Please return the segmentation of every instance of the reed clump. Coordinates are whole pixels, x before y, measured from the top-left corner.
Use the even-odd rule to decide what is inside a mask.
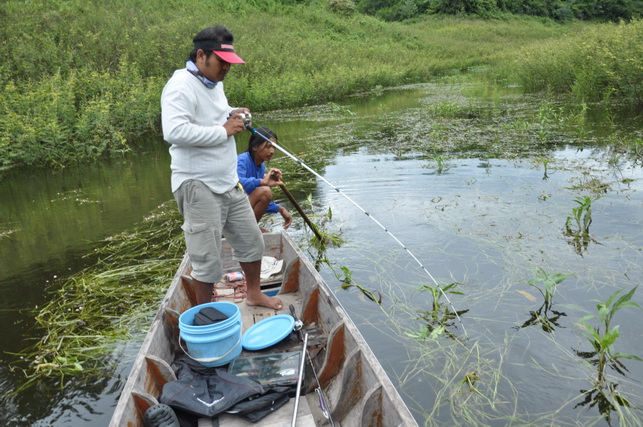
[[[507,79],[521,82],[528,91],[549,90],[556,93],[571,93],[580,101],[606,101],[616,99],[622,99],[639,108],[643,105],[643,94],[641,90],[641,82],[643,78],[643,20],[637,19],[627,23],[604,23],[586,27],[575,34],[556,40],[549,40],[514,53],[513,61],[504,63]]]

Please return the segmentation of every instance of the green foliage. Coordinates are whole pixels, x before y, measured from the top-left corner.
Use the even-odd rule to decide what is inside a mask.
[[[573,276],[573,274],[563,274],[559,273],[549,274],[543,268],[538,267],[533,269],[536,277],[526,282],[526,283],[539,291],[544,299],[543,304],[536,310],[530,312],[530,317],[518,329],[534,325],[540,325],[543,331],[548,332],[553,332],[555,326],[560,327],[558,322],[561,316],[567,316],[562,312],[553,310],[553,299],[556,286],[568,278]]]
[[[516,53],[514,60],[506,67],[509,80],[517,79],[529,90],[549,90],[560,93],[571,92],[580,102],[609,100],[614,97],[624,99],[634,106],[643,106],[643,96],[641,87],[643,63],[643,21],[638,19],[626,24],[601,24],[585,28],[568,38],[554,42],[544,42]]]
[[[617,21],[623,19],[628,20],[640,13],[640,6],[636,6],[631,0],[524,0],[520,1],[500,0],[358,0],[358,9],[363,13],[373,15],[388,21],[403,20],[416,17],[426,13],[433,13],[476,16],[485,18],[498,17],[506,13],[544,17],[554,19],[561,22],[576,19],[592,19]]]
[[[357,10],[355,3],[351,0],[328,0],[327,8],[332,12],[340,14],[346,16],[351,16],[355,14]]]
[[[578,40],[574,36],[568,44],[559,38],[576,27],[560,27],[534,20],[492,21],[419,16],[432,10],[432,0],[370,1],[333,0],[240,2],[189,0],[115,0],[111,2],[66,0],[25,2],[18,0],[7,0],[0,5],[4,24],[0,30],[0,170],[22,165],[61,167],[68,163],[89,161],[133,149],[138,135],[158,130],[160,112],[159,99],[163,86],[175,68],[181,68],[191,48],[191,38],[200,28],[223,22],[235,35],[239,52],[248,64],[234,67],[225,83],[229,102],[262,111],[330,102],[374,88],[426,81],[442,73],[513,60],[532,43],[540,46],[561,45],[572,52]],[[605,61],[580,61],[579,55],[561,55],[556,65],[567,72],[557,84],[556,75],[544,67],[552,57],[547,49],[534,50],[534,64],[556,85],[585,97],[623,97],[640,101],[640,21],[623,26],[616,44],[587,38],[584,54],[603,54]],[[354,12],[354,7],[388,19],[417,18],[405,24],[389,23]],[[538,81],[540,73],[530,77],[530,67],[517,66],[513,78]],[[569,63],[570,58],[579,58],[579,68]],[[540,88],[539,83],[529,83],[527,88]]]
[[[87,69],[73,70],[64,75],[59,70],[47,78],[37,81],[7,81],[0,96],[0,168],[6,168],[15,164],[36,165],[59,165],[73,161],[83,161],[94,160],[106,153],[119,153],[131,149],[126,143],[126,137],[132,138],[155,129],[158,125],[158,111],[153,106],[159,102],[160,95],[153,78],[144,79],[133,64],[122,62],[114,73],[91,71]]]
[[[432,306],[430,310],[426,310],[419,313],[421,318],[427,325],[421,325],[420,333],[415,334],[415,338],[433,338],[444,333],[453,338],[457,337],[448,330],[454,325],[454,320],[463,314],[469,311],[468,309],[457,311],[453,310],[446,294],[459,295],[463,295],[463,293],[454,289],[459,283],[454,282],[442,287],[436,284],[434,286],[423,284],[419,289],[420,293],[429,292],[432,297]],[[440,301],[443,296],[448,301],[445,303]]]
[[[636,286],[626,294],[615,300],[618,295],[622,292],[622,289],[617,291],[609,297],[607,301],[603,302],[598,300],[594,300],[597,304],[598,315],[588,315],[581,319],[581,323],[585,326],[585,336],[591,344],[594,350],[593,354],[598,358],[594,361],[598,368],[597,386],[601,385],[605,380],[605,367],[611,364],[618,368],[618,359],[630,359],[643,361],[639,356],[613,352],[613,347],[619,335],[619,325],[612,327],[613,318],[616,312],[625,307],[634,307],[640,309],[642,308],[631,300],[638,286]],[[599,326],[593,327],[586,321],[590,319],[599,319]]]
[[[589,235],[589,229],[592,222],[592,212],[591,208],[592,202],[598,200],[600,197],[593,198],[587,196],[583,197],[577,197],[574,201],[579,205],[572,209],[572,215],[567,217],[565,228],[568,235]]]
[[[483,17],[490,17],[499,11],[496,0],[433,0],[430,7],[439,13],[452,14],[477,15]]]
[[[572,214],[567,217],[565,225],[565,235],[570,238],[569,243],[574,247],[576,252],[580,255],[583,255],[583,251],[587,248],[590,242],[593,241],[589,233],[589,229],[592,222],[592,202],[598,200],[600,197],[593,198],[589,196],[579,197],[573,200],[579,205],[572,209]]]
[[[573,274],[563,274],[559,273],[549,274],[543,268],[538,267],[533,270],[536,276],[536,277],[526,282],[526,283],[539,291],[544,298],[545,302],[552,304],[551,303],[553,299],[555,288],[555,286],[559,284],[568,278],[573,277]]]

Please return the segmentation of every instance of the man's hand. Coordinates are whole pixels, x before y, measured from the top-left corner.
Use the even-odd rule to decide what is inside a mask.
[[[292,217],[288,210],[282,206],[279,207],[279,212],[283,218],[284,219],[284,223],[283,228],[284,230],[288,229],[292,222]]]
[[[239,108],[233,111],[229,118],[223,126],[226,130],[228,136],[234,135],[242,133],[245,129],[245,123],[239,113],[249,114],[250,112],[248,108],[242,107],[244,108]]]
[[[272,168],[266,175],[263,179],[260,180],[261,185],[273,187],[274,186],[283,185],[282,178],[282,172],[278,169]]]

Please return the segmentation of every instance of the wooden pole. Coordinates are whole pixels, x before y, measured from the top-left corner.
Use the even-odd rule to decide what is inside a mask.
[[[320,242],[323,242],[324,240],[314,224],[310,220],[307,216],[303,211],[301,207],[289,191],[283,183],[280,187],[285,194],[301,216]]]

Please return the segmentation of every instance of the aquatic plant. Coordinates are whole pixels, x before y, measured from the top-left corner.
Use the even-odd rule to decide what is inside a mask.
[[[469,311],[468,309],[456,311],[452,309],[450,304],[441,301],[442,297],[447,294],[460,295],[464,294],[453,289],[460,283],[454,282],[442,287],[438,285],[433,286],[425,284],[421,285],[419,289],[420,293],[429,292],[432,297],[432,301],[431,310],[420,311],[419,314],[422,320],[426,322],[426,325],[422,325],[421,336],[434,336],[438,334],[446,333],[450,337],[455,338],[456,336],[447,329],[454,325],[454,320],[463,314]]]
[[[572,213],[567,217],[565,225],[565,235],[571,238],[570,242],[574,247],[576,251],[581,256],[584,250],[587,249],[589,242],[593,240],[589,233],[589,229],[592,222],[592,203],[600,198],[600,197],[593,198],[589,196],[579,197],[573,201],[579,205],[572,209]]]
[[[565,225],[566,231],[568,235],[578,235],[576,234],[588,235],[590,226],[592,222],[592,213],[591,208],[592,202],[599,198],[592,199],[589,195],[584,197],[579,197],[574,200],[578,205],[578,206],[572,209],[572,215],[568,216]],[[575,231],[572,227],[572,221],[574,221],[576,227]]]
[[[639,305],[631,300],[638,286],[638,285],[616,300],[615,299],[624,289],[617,290],[604,302],[596,299],[598,315],[588,315],[582,318],[580,322],[584,329],[583,334],[592,346],[593,351],[587,352],[576,350],[576,354],[597,367],[597,378],[592,388],[588,390],[581,390],[585,399],[575,406],[584,406],[588,404],[592,406],[597,406],[599,411],[609,423],[612,411],[620,413],[622,418],[626,418],[621,414],[621,408],[631,406],[626,397],[619,393],[617,389],[619,383],[607,381],[605,370],[607,365],[623,376],[627,369],[620,359],[629,359],[643,361],[641,357],[632,354],[614,353],[613,349],[616,341],[620,334],[619,325],[612,327],[613,316],[621,309],[627,307],[633,307],[641,309]],[[590,319],[598,319],[598,326],[592,326],[586,321]]]
[[[538,163],[542,163],[544,168],[542,181],[545,181],[549,179],[549,164],[552,160],[548,158],[537,158],[533,160]]]
[[[372,301],[381,306],[382,300],[382,295],[378,290],[373,291],[366,288],[358,284],[353,281],[352,273],[348,267],[342,266],[340,268],[345,275],[342,277],[338,276],[334,269],[331,268],[337,279],[342,282],[341,289],[346,290],[353,288],[353,287],[357,289],[365,296]]]
[[[573,276],[573,274],[563,274],[559,273],[549,274],[542,267],[532,269],[537,277],[525,282],[539,291],[543,297],[544,301],[540,308],[534,311],[530,311],[530,318],[521,325],[518,329],[524,328],[536,324],[540,324],[544,332],[554,332],[554,326],[560,327],[558,321],[561,316],[567,316],[564,312],[557,311],[552,309],[555,290],[556,286],[568,278]]]
[[[605,368],[609,365],[618,372],[623,374],[624,365],[618,359],[631,359],[643,361],[639,356],[635,355],[620,353],[613,353],[613,347],[619,335],[619,325],[612,327],[612,322],[614,314],[621,309],[627,307],[633,307],[641,309],[639,305],[631,300],[638,286],[638,285],[622,296],[615,301],[616,297],[624,290],[621,289],[612,294],[605,302],[598,300],[592,300],[598,303],[596,307],[598,311],[598,315],[590,315],[583,317],[580,321],[583,326],[585,331],[583,334],[591,344],[594,350],[592,353],[578,353],[586,358],[593,356],[597,358],[591,361],[598,369],[597,386],[603,384],[605,380]],[[586,321],[590,319],[598,319],[600,325],[593,327]]]
[[[330,108],[331,112],[338,115],[349,116],[353,116],[356,114],[347,107],[334,102],[328,102],[326,105]]]
[[[310,245],[322,250],[329,246],[334,247],[338,247],[345,243],[340,234],[336,232],[329,231],[327,226],[332,220],[333,215],[332,208],[329,206],[326,212],[321,214],[314,211],[316,207],[312,198],[312,194],[308,194],[304,204],[309,206],[310,211],[314,212],[310,216],[319,221],[315,223],[318,232],[322,238],[321,241],[313,235],[310,239]]]
[[[568,278],[575,276],[572,274],[565,274],[559,273],[549,274],[542,267],[533,268],[536,277],[526,282],[526,283],[539,291],[543,297],[546,304],[551,306],[556,286]]]
[[[438,174],[441,174],[445,169],[445,163],[446,159],[441,155],[437,154],[434,158],[437,164],[436,170]]]
[[[34,308],[35,327],[40,338],[31,346],[15,354],[18,358],[10,367],[13,371],[22,372],[27,380],[12,393],[19,393],[46,378],[60,378],[60,386],[65,387],[67,377],[82,375],[85,379],[104,376],[113,361],[111,356],[118,347],[117,343],[142,334],[141,325],[146,325],[155,313],[157,305],[167,289],[185,250],[180,229],[181,219],[172,201],[161,206],[137,227],[106,239],[105,244],[94,251],[99,260],[80,272],[62,280],[60,286],[53,290],[46,305]]]
[[[342,283],[341,288],[346,291],[352,288],[359,290],[363,295],[381,307],[382,303],[382,292],[375,290],[374,291],[367,289],[363,286],[354,282],[353,279],[353,273],[348,267],[344,266],[339,267],[344,275],[340,276],[335,269],[328,259],[323,259],[324,263],[329,267],[337,279]]]

